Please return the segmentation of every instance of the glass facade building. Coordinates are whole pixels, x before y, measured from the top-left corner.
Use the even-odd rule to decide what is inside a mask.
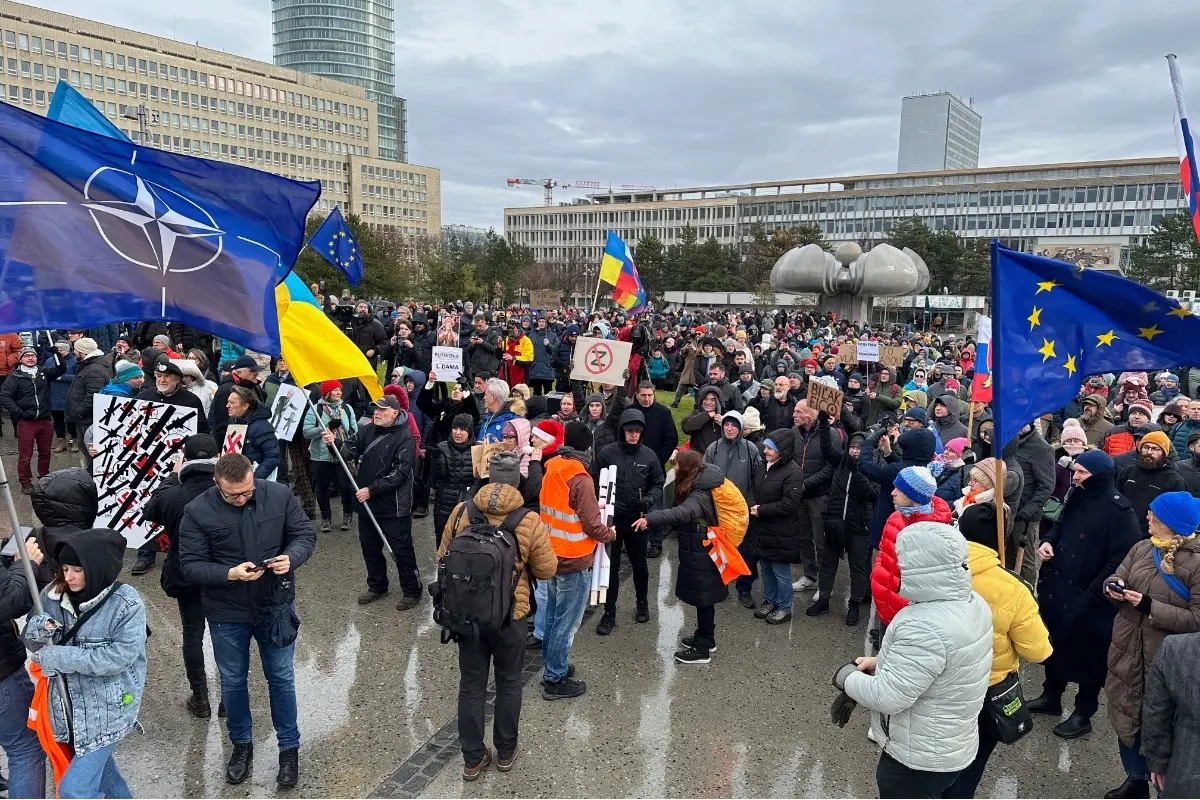
[[[378,156],[385,159],[407,161],[406,111],[402,105],[398,116],[397,102],[404,103],[395,93],[395,56],[393,0],[272,0],[273,54],[276,65],[362,87],[377,106]]]
[[[940,170],[956,170],[973,169],[978,168],[982,118],[968,103],[947,92],[906,96],[902,103],[897,172],[904,173]]]

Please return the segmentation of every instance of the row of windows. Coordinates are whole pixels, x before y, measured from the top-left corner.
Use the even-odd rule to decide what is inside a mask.
[[[361,207],[363,215],[410,219],[424,221],[428,221],[428,211],[392,206],[379,205],[372,203],[362,203]]]
[[[426,175],[401,169],[363,164],[360,168],[360,177],[426,186]]]
[[[397,201],[423,203],[427,201],[427,193],[423,191],[412,191],[390,187],[377,186],[372,184],[361,184],[360,189],[361,197],[369,197]]]
[[[735,206],[717,206],[715,207],[692,207],[627,211],[572,212],[561,214],[532,214],[512,215],[508,216],[508,227],[534,227],[554,225],[569,226],[588,224],[610,226],[623,223],[725,219],[734,219],[736,215]]]

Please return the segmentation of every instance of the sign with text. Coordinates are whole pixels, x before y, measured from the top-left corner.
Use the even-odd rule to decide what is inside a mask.
[[[587,337],[578,337],[573,353],[573,364],[570,379],[599,383],[605,385],[618,385],[624,383],[623,374],[627,367],[630,359],[632,344],[628,342]]]
[[[843,364],[857,364],[859,360],[857,353],[856,343],[852,342],[849,342],[838,345],[837,362]]]
[[[903,364],[904,358],[904,351],[902,347],[896,346],[880,346],[879,349],[878,361],[885,365],[897,367]]]
[[[818,380],[810,380],[808,386],[807,401],[810,408],[819,411],[824,411],[830,418],[835,420],[840,418],[843,401],[843,393],[836,388]]]
[[[556,309],[561,308],[562,293],[556,290],[535,290],[530,292],[530,307],[534,309],[541,309],[545,310]]]
[[[476,478],[487,478],[489,473],[489,464],[491,456],[495,453],[505,451],[507,448],[504,442],[496,442],[473,445],[471,451],[473,471]]]
[[[432,370],[438,382],[450,383],[456,381],[463,373],[463,350],[457,347],[435,346],[432,349]]]
[[[878,342],[866,341],[858,341],[856,345],[857,361],[864,362],[874,362],[879,360],[879,354],[880,346]]]

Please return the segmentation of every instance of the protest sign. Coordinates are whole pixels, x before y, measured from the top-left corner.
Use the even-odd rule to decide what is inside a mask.
[[[501,452],[506,450],[506,444],[501,442],[478,444],[472,446],[471,452],[473,471],[476,478],[487,478],[489,471],[489,462],[492,455],[497,452]]]
[[[843,393],[835,387],[819,380],[809,380],[807,398],[809,407],[818,411],[823,411],[833,419],[839,419],[843,401]]]
[[[457,347],[433,346],[432,351],[432,370],[438,382],[444,382],[448,383],[456,381],[463,373],[463,350]]]
[[[856,343],[856,349],[857,361],[864,362],[874,362],[879,360],[879,351],[880,347],[878,342],[861,341]]]
[[[222,448],[222,454],[242,453],[245,443],[245,439],[248,427],[246,424],[231,424],[227,426],[224,441],[221,446]]]
[[[853,341],[838,345],[837,362],[843,364],[857,364],[859,360],[857,354],[856,345]]]
[[[562,293],[556,290],[535,290],[530,292],[530,307],[534,309],[540,309],[544,310],[553,309],[558,309],[561,305]]]
[[[574,365],[570,376],[572,380],[578,380],[606,385],[616,385],[624,383],[623,374],[629,363],[632,345],[628,342],[587,337],[579,337],[576,342],[573,355]]]
[[[303,420],[306,407],[305,391],[300,387],[289,384],[280,384],[272,408],[271,424],[274,428],[277,438],[284,441],[292,441]]]
[[[904,351],[902,347],[894,346],[880,346],[878,361],[883,364],[894,367],[902,365],[904,360]]]

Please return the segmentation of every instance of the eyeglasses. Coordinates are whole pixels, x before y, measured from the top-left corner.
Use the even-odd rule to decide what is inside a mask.
[[[230,502],[237,500],[249,500],[254,494],[256,490],[252,489],[247,491],[234,493],[228,493],[218,487],[219,492],[225,501]]]
[[[517,441],[518,437],[515,435],[505,435],[502,437],[504,441]]]

